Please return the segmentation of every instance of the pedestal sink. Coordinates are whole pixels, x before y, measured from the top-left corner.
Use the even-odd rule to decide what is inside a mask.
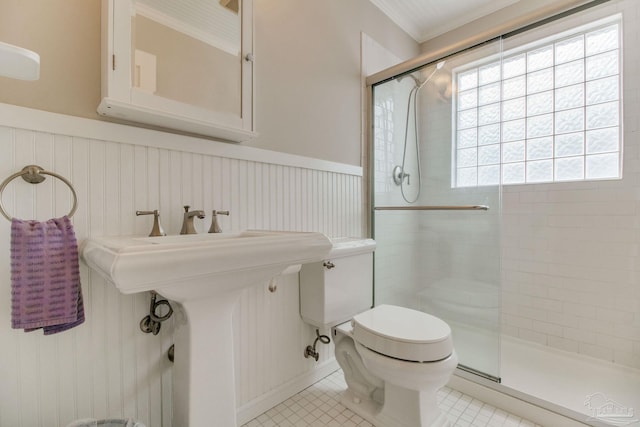
[[[156,237],[100,237],[88,239],[83,248],[82,255],[87,264],[113,284],[125,295],[153,290],[169,299],[181,303],[187,316],[187,325],[179,325],[175,331],[174,400],[174,427],[236,426],[236,415],[232,320],[232,312],[243,289],[249,286],[265,282],[293,265],[320,261],[327,256],[332,245],[329,239],[321,233],[247,231],[235,234],[209,234]]]

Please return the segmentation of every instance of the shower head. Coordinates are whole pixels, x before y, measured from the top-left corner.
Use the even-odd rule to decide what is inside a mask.
[[[416,77],[412,74],[405,74],[398,77],[397,81],[400,82],[406,77],[409,77],[413,79],[415,83],[415,87],[419,89],[423,87],[434,75],[434,74],[444,66],[446,61],[444,60],[437,63],[436,66],[429,76],[423,81],[421,81]]]
[[[435,73],[443,67],[446,61],[444,60],[437,63],[436,66],[429,76],[420,84],[418,85],[418,89],[421,89],[425,84],[431,80],[431,79],[435,74]]]

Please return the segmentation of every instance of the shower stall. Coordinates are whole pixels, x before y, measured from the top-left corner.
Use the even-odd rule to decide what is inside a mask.
[[[623,162],[629,177],[622,175],[622,148],[633,138],[623,130],[623,51],[622,39],[624,19],[631,19],[640,9],[632,0],[619,0],[614,6],[598,1],[493,38],[410,60],[367,78],[371,93],[369,172],[372,234],[376,241],[374,303],[400,305],[433,314],[449,323],[460,362],[457,375],[590,425],[634,425],[640,406],[640,289],[634,266],[621,278],[619,259],[640,250],[640,239],[634,225],[618,223],[631,220],[640,207],[638,187],[631,174],[640,170],[636,157]],[[605,204],[615,198],[629,205],[628,219]],[[619,414],[606,414],[605,406],[617,405]],[[612,252],[603,258],[602,248]]]

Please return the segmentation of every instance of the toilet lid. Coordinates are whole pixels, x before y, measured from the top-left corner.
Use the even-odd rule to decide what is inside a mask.
[[[357,342],[374,351],[384,355],[404,360],[420,362],[438,361],[446,358],[452,354],[453,346],[450,326],[437,317],[418,311],[402,307],[387,305],[381,305],[372,309],[354,316],[352,321],[353,327],[353,337]]]

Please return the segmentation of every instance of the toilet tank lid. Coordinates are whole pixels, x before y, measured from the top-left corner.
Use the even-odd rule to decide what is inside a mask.
[[[375,251],[376,243],[373,239],[367,238],[339,237],[330,239],[333,246],[328,255],[329,258],[336,257],[340,257],[365,253],[371,253]]]
[[[423,312],[391,305],[380,305],[353,317],[353,335],[354,339],[370,349],[382,354],[400,359],[423,362],[440,360],[449,356],[453,351],[453,346],[450,327],[447,323],[436,317]]]

